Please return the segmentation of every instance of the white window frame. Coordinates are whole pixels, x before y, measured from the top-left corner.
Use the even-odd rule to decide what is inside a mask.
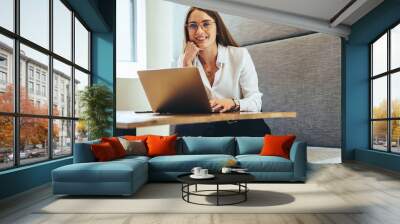
[[[134,10],[133,15],[135,15],[135,20],[130,23],[131,26],[136,26],[136,30],[135,34],[136,36],[132,38],[135,42],[134,44],[136,52],[136,60],[128,61],[117,61],[117,78],[138,78],[137,71],[139,70],[146,69],[147,65],[146,39],[146,0],[132,0],[135,6],[131,9]],[[135,22],[135,24],[131,23]],[[118,55],[118,49],[117,52]]]

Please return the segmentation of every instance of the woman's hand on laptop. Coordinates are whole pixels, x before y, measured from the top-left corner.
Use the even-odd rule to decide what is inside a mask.
[[[231,111],[235,106],[235,102],[231,99],[214,99],[210,100],[210,105],[213,112],[222,112],[220,113]]]

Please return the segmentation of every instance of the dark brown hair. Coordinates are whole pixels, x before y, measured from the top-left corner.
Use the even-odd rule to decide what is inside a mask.
[[[215,20],[217,31],[216,38],[216,42],[224,46],[232,46],[239,47],[239,46],[233,38],[229,31],[228,30],[218,12],[204,9],[195,7],[191,7],[188,12],[186,16],[184,29],[185,37],[185,43],[190,40],[189,35],[188,29],[186,27],[187,24],[190,16],[193,11],[198,10],[204,12],[209,16]]]

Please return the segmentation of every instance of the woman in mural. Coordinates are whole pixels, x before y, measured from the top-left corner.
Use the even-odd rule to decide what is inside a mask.
[[[211,107],[214,112],[246,111],[257,112],[261,111],[262,102],[261,100],[262,94],[259,90],[258,85],[258,79],[254,64],[247,49],[239,46],[234,40],[220,16],[217,12],[199,8],[191,7],[188,12],[185,21],[184,32],[186,45],[183,53],[178,60],[178,66],[183,67],[197,67],[209,98]],[[205,124],[187,125],[180,125],[175,128],[178,135],[207,136],[226,136],[231,135],[262,136],[266,133],[270,133],[270,130],[263,120],[245,120],[247,121],[224,122],[217,122]]]

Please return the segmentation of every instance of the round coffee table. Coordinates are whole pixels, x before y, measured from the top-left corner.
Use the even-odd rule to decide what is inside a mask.
[[[226,205],[231,205],[241,203],[247,201],[247,193],[249,190],[246,184],[255,180],[255,178],[253,175],[246,173],[231,173],[225,174],[219,173],[213,174],[215,177],[211,179],[194,179],[190,177],[191,173],[188,174],[183,174],[178,176],[176,179],[182,183],[182,189],[181,187],[182,195],[182,199],[187,202],[190,203],[202,205],[215,205],[219,206]],[[190,196],[216,197],[216,204],[207,204],[197,203],[190,200]],[[239,200],[229,203],[220,203],[221,197],[231,197],[234,196],[241,196]],[[198,190],[196,185],[216,185],[216,190]],[[220,185],[234,185],[238,186],[238,190],[228,190],[220,189]],[[195,185],[195,191],[190,191],[190,186]],[[215,194],[206,194],[204,193],[215,192]]]

